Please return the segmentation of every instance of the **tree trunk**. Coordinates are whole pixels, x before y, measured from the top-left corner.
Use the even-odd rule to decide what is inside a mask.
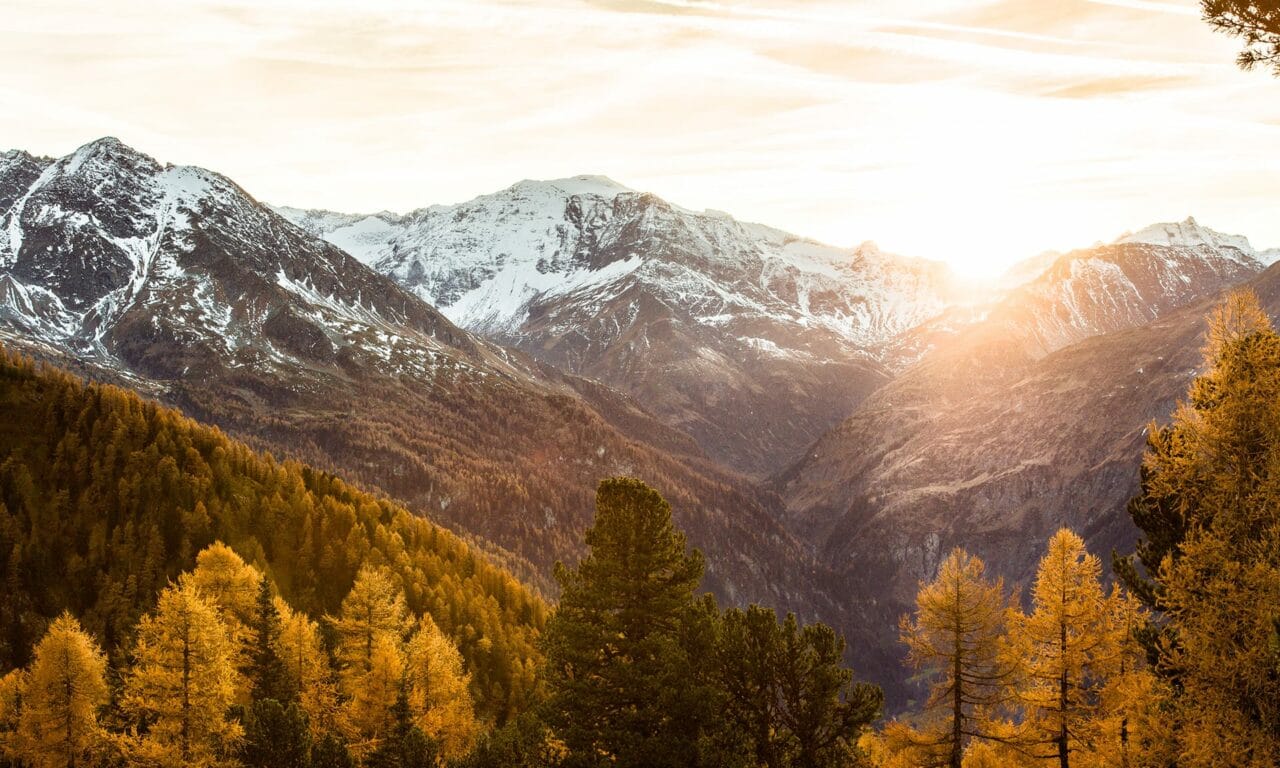
[[[963,756],[963,717],[962,662],[963,634],[959,618],[959,611],[957,611],[955,630],[955,654],[953,660],[953,709],[952,740],[950,762],[950,768],[962,768]],[[957,581],[957,607],[959,604],[959,585]]]
[[[1058,753],[1060,768],[1069,768],[1068,733],[1067,715],[1069,696],[1068,676],[1066,661],[1067,632],[1066,623],[1061,623],[1060,628],[1060,651],[1062,662],[1062,669],[1060,677],[1060,698],[1059,702],[1060,712],[1060,731],[1058,737]]]

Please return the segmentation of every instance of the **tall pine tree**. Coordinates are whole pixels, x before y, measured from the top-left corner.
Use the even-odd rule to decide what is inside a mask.
[[[585,537],[590,550],[575,569],[557,565],[556,576],[562,590],[561,602],[547,629],[548,681],[547,720],[568,747],[574,765],[626,768],[658,768],[696,765],[699,723],[688,714],[697,710],[692,660],[681,642],[682,621],[694,605],[694,593],[703,573],[703,558],[698,551],[687,552],[685,537],[673,524],[670,506],[658,493],[636,479],[619,477],[602,480],[597,491],[595,520]]]
[[[286,704],[298,699],[298,690],[278,652],[282,628],[280,612],[277,607],[270,583],[266,576],[261,576],[250,629],[252,641],[250,664],[248,674],[251,695],[254,702],[269,699]]]

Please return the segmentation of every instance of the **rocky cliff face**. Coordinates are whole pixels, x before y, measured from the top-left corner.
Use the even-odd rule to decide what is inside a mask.
[[[832,248],[766,227],[741,223],[724,214],[691,212],[597,176],[520,184],[460,205],[432,207],[403,216],[384,214],[367,217],[280,209],[299,225],[341,247],[441,308],[454,322],[562,368],[625,390],[667,423],[691,435],[712,456],[742,471],[761,475],[783,466],[889,377],[881,358],[888,342],[941,311],[955,291],[953,279],[940,264],[887,255],[868,243],[852,251]]]

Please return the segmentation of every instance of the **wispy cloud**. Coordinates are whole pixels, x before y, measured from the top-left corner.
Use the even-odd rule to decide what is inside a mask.
[[[403,209],[466,198],[524,178],[602,172],[693,207],[715,207],[843,244],[874,237],[891,248],[960,261],[992,263],[1103,238],[1153,220],[1195,214],[1211,224],[1280,244],[1280,223],[1273,214],[1280,168],[1280,82],[1233,68],[1234,46],[1198,21],[1195,1],[1103,0],[918,0],[909,4],[851,0],[551,0],[192,0],[180,4],[155,0],[20,0],[0,18],[1,50],[0,143],[59,154],[103,133],[115,133],[164,159],[208,165],[228,173],[265,200],[350,210]]]

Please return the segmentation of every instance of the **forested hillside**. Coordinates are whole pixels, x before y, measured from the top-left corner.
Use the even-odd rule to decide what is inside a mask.
[[[261,450],[298,460],[382,492],[487,548],[529,583],[550,593],[552,564],[582,554],[581,533],[590,522],[593,489],[601,476],[623,474],[644,478],[666,495],[691,539],[708,554],[707,585],[721,597],[738,603],[756,600],[852,628],[842,596],[832,595],[826,573],[778,521],[781,503],[703,455],[689,437],[656,420],[626,396],[460,330],[420,298],[278,216],[225,176],[199,168],[166,165],[111,138],[103,138],[57,160],[9,151],[0,163],[0,213],[0,340],[11,347],[154,397]]]
[[[542,600],[454,535],[384,499],[362,492],[333,476],[294,462],[280,462],[178,414],[116,387],[86,383],[65,373],[0,349],[0,513],[0,562],[5,598],[0,604],[0,668],[22,666],[51,619],[68,609],[118,662],[132,641],[139,618],[178,574],[193,567],[196,553],[219,539],[266,573],[293,608],[314,617],[337,612],[363,565],[388,568],[413,614],[428,614],[459,647],[470,674],[480,716],[502,722],[530,703],[539,654],[535,644],[548,612]]]

